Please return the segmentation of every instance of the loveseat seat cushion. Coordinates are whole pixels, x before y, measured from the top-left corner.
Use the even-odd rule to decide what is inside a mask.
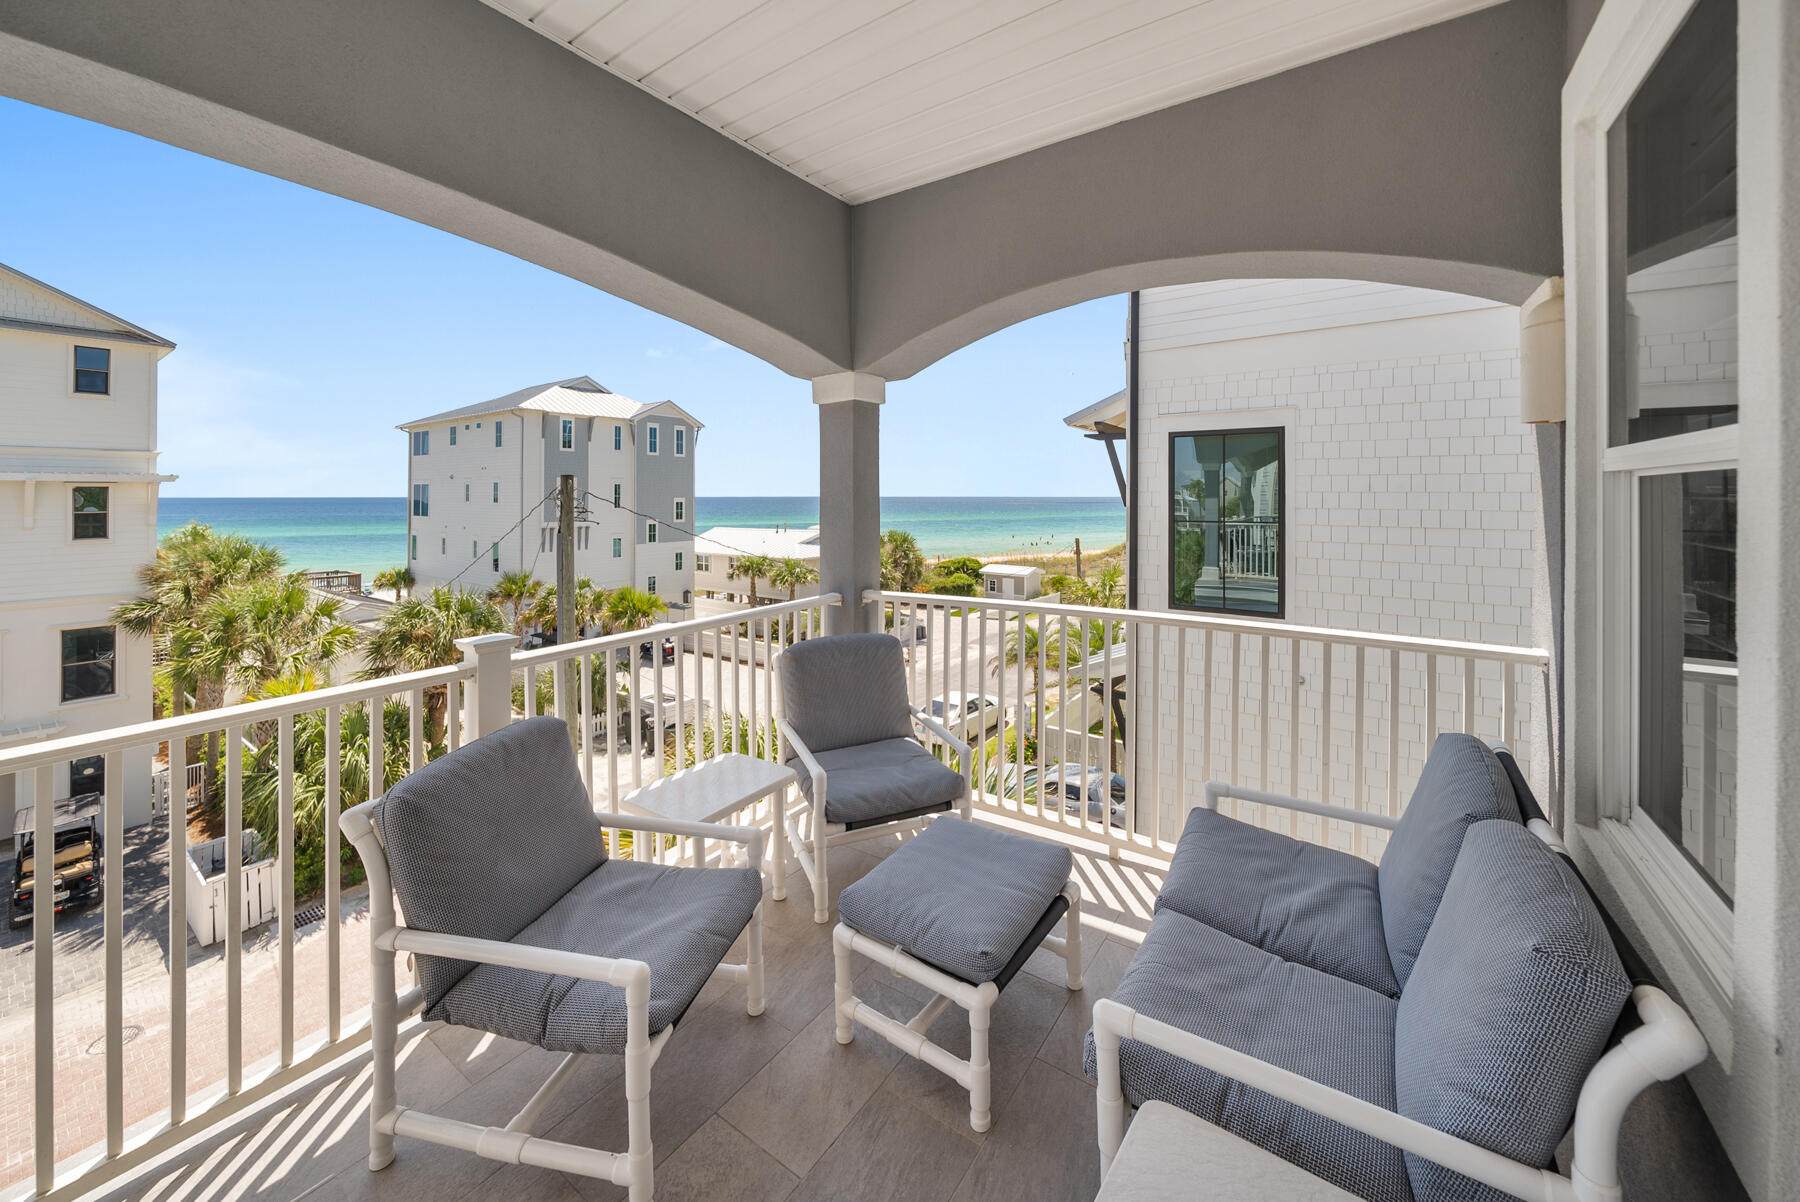
[[[1366,860],[1245,823],[1203,807],[1191,811],[1154,908],[1172,909],[1281,958],[1337,976],[1392,997],[1400,991],[1388,959],[1375,866]]]
[[[1306,966],[1281,959],[1166,907],[1155,915],[1145,940],[1112,997],[1141,1013],[1390,1109],[1394,1106],[1393,1037],[1396,1002],[1378,992]],[[1381,1202],[1406,1202],[1413,1197],[1403,1155],[1390,1145],[1135,1040],[1121,1041],[1121,1076],[1125,1096],[1134,1106],[1158,1099],[1196,1114],[1359,1196]],[[1095,1077],[1095,1047],[1090,1031],[1083,1065],[1090,1078]]]
[[[894,738],[868,744],[845,746],[814,755],[826,775],[825,816],[828,821],[854,828],[938,810],[945,810],[961,798],[966,779],[911,738]],[[816,801],[813,777],[805,762],[797,757],[788,760],[808,801]]]
[[[419,768],[389,788],[375,809],[374,822],[385,844],[393,884],[406,924],[420,930],[507,942],[553,906],[607,858],[602,832],[570,746],[567,724],[548,715],[509,725]],[[421,955],[416,958],[426,1005],[435,1005],[473,966],[470,962]]]
[[[1597,909],[1573,870],[1526,828],[1502,819],[1470,826],[1429,933],[1399,1002],[1396,1017],[1396,1099],[1402,1114],[1527,1164],[1546,1166],[1570,1122],[1583,1080],[1601,1054],[1630,993],[1630,983]],[[1408,1155],[1408,1170],[1417,1199],[1487,1202],[1507,1196],[1426,1160]]]
[[[1378,876],[1382,920],[1390,965],[1403,990],[1432,923],[1469,825],[1491,819],[1507,819],[1517,826],[1523,822],[1509,778],[1497,758],[1479,738],[1461,733],[1443,733],[1436,740],[1407,807],[1382,856]]]
[[[642,961],[650,965],[649,1034],[655,1034],[681,1018],[751,918],[762,897],[760,872],[752,868],[685,868],[614,859],[600,866],[511,942]],[[556,1051],[618,1054],[625,1050],[627,1012],[624,989],[601,982],[482,963],[461,979],[424,1017],[470,1027]]]

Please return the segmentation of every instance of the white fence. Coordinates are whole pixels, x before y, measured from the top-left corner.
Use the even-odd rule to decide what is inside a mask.
[[[209,946],[224,938],[230,925],[225,912],[229,900],[226,878],[229,860],[224,837],[188,847],[189,873],[186,913],[187,925],[199,945]],[[242,834],[239,858],[241,878],[236,894],[242,907],[237,927],[240,931],[266,923],[279,914],[278,887],[279,868],[273,857],[261,855],[260,836],[252,830]]]
[[[624,795],[674,768],[730,750],[774,759],[772,659],[787,642],[815,635],[830,595],[522,652],[509,635],[466,640],[460,664],[0,751],[0,774],[16,774],[20,796],[50,802],[55,765],[104,753],[111,783],[128,749],[167,747],[170,780],[189,781],[188,738],[223,732],[221,878],[205,880],[187,855],[165,855],[169,932],[166,1080],[127,1078],[123,957],[125,893],[120,807],[105,807],[103,1061],[57,1042],[55,914],[46,906],[34,913],[34,1118],[28,1194],[64,1200],[97,1186],[319,1067],[366,1038],[366,998],[344,988],[338,813],[443,750],[537,711],[573,718],[578,762],[598,806],[617,810]],[[913,700],[921,705],[955,692],[996,696],[1004,716],[979,749],[978,805],[1068,836],[1165,857],[1208,776],[1397,814],[1436,729],[1466,729],[1516,742],[1546,659],[1543,652],[1213,618],[943,596],[870,594],[882,624],[925,635],[906,640]],[[190,1010],[189,983],[186,926],[195,891],[217,887],[224,988],[198,1040],[223,1027],[223,1067],[215,1080],[189,1080]],[[249,907],[246,794],[255,813],[273,813],[274,983],[246,1004],[244,931],[260,912]],[[323,838],[322,941],[309,936],[306,987],[296,982],[295,844]],[[1083,793],[1118,772],[1127,796],[1115,826],[1109,806],[1046,804],[1041,783],[1056,764]],[[1336,824],[1303,819],[1295,833],[1374,854]],[[685,856],[678,844],[613,848],[632,855]],[[773,824],[766,801],[738,820]],[[70,1098],[91,1099],[91,1122],[71,1111]],[[171,831],[183,830],[181,807],[171,806]],[[662,661],[663,639],[674,639],[673,662]]]

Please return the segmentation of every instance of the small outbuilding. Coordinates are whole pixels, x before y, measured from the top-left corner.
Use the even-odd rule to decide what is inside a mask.
[[[1033,566],[998,563],[991,563],[981,569],[984,596],[1014,600],[1024,600],[1037,597],[1042,591],[1043,569]]]

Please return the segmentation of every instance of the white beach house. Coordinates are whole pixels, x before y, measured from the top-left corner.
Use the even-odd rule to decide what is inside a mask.
[[[552,584],[556,574],[557,481],[570,473],[576,481],[576,572],[603,588],[630,586],[658,595],[675,607],[691,603],[694,586],[693,539],[694,460],[701,423],[672,402],[639,403],[584,376],[529,388],[406,423],[409,472],[408,563],[420,588],[448,583],[482,592],[504,573],[523,569]]]
[[[174,478],[157,472],[157,371],[174,343],[36,279],[0,264],[0,560],[7,566],[0,573],[0,748],[147,721],[152,717],[151,647],[112,624],[109,614],[137,591],[137,569],[154,557],[159,484]],[[150,748],[126,753],[120,790],[128,825],[146,820],[151,808]],[[104,756],[81,756],[55,766],[56,798],[106,790]],[[0,832],[11,832],[16,778],[0,773]]]
[[[733,577],[739,557],[760,556],[775,560],[794,559],[817,571],[820,558],[820,527],[802,528],[713,527],[700,532],[695,544],[695,570],[694,586],[700,595],[747,601],[751,586],[750,580],[741,576]],[[786,599],[787,590],[775,586],[765,577],[754,582],[759,600]],[[796,597],[814,596],[819,592],[817,582],[794,589]]]
[[[988,563],[981,568],[984,596],[1007,600],[1024,600],[1036,597],[1042,592],[1043,572],[1042,568],[1030,565],[999,563]]]

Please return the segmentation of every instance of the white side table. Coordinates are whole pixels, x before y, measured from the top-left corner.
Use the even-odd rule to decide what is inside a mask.
[[[621,808],[630,813],[696,822],[717,822],[765,797],[777,795],[775,840],[784,840],[781,810],[789,787],[798,780],[794,770],[784,765],[748,755],[732,753],[713,757],[645,785],[621,798]],[[773,878],[777,899],[784,894],[786,857],[782,845],[776,842]],[[695,838],[695,863],[704,865],[706,853],[705,839]]]

